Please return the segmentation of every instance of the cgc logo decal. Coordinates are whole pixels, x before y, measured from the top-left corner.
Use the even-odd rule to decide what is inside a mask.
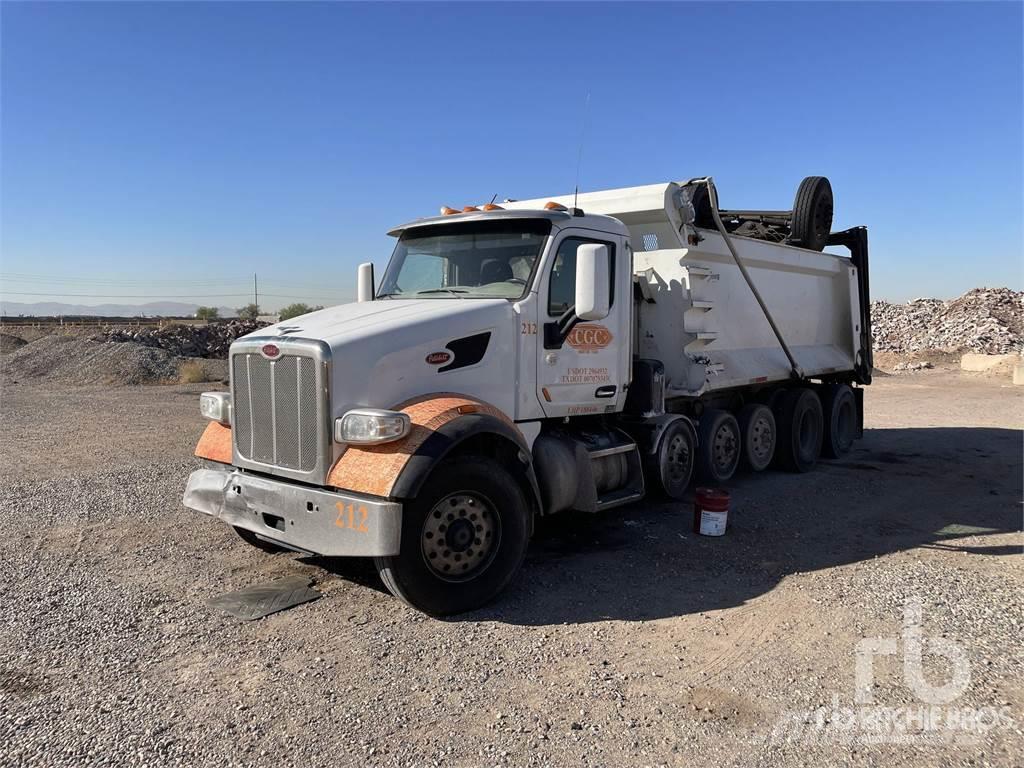
[[[425,363],[432,365],[441,365],[450,361],[452,357],[451,353],[444,351],[436,351],[428,354],[425,359]]]
[[[609,345],[613,339],[612,333],[605,326],[589,323],[582,323],[575,326],[567,338],[567,343],[581,353],[595,353]]]

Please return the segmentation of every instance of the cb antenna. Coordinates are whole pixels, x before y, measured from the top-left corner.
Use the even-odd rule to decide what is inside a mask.
[[[583,151],[589,114],[590,92],[588,91],[586,97],[578,150],[577,166],[573,208],[577,208],[579,182]]]

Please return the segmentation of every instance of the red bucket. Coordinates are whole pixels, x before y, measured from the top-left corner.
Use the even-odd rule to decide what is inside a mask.
[[[730,501],[730,496],[728,492],[722,489],[701,487],[696,489],[694,505],[694,532],[705,536],[724,536],[728,522],[728,512]]]

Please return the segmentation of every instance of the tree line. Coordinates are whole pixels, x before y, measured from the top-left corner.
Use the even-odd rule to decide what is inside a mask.
[[[322,309],[322,305],[311,306],[304,303],[294,303],[281,309],[278,314],[280,321],[288,320],[298,316]],[[256,303],[251,303],[237,310],[238,319],[254,320],[264,313]],[[195,315],[197,319],[208,321],[220,319],[219,309],[215,307],[199,306],[196,311]]]

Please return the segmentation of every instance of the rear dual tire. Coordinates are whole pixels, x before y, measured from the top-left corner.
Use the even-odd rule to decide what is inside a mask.
[[[840,458],[850,451],[858,432],[857,405],[853,390],[847,384],[834,384],[823,387],[822,395],[824,419],[823,424],[823,441],[822,452],[825,457],[835,459]]]
[[[777,465],[785,469],[798,472],[808,472],[813,468],[822,451],[823,426],[823,415],[822,404],[814,390],[807,388],[799,388],[785,391],[776,402],[776,421],[778,428],[778,442],[775,455]]]
[[[732,478],[739,464],[742,450],[741,429],[736,417],[727,411],[709,408],[703,411],[699,424],[698,463],[700,479],[705,483],[722,484]]]
[[[773,412],[766,404],[750,403],[741,410],[738,421],[743,439],[743,456],[746,463],[752,471],[761,471],[767,468],[773,460],[776,448],[777,427]]]
[[[715,409],[706,409],[701,417],[698,453],[700,460],[700,476],[703,481],[716,484],[726,483],[735,473],[741,460],[753,471],[762,471],[770,465],[776,450],[777,427],[773,412],[767,405],[752,402],[742,409],[738,419],[726,411]]]

